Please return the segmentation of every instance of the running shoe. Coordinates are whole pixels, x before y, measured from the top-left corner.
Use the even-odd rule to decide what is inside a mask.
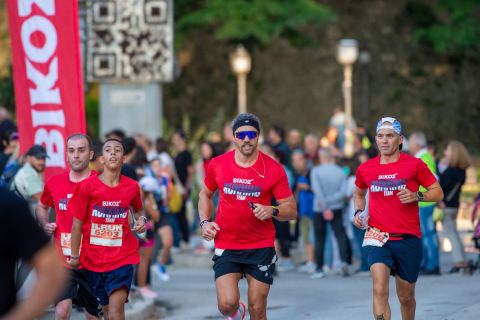
[[[246,308],[245,304],[241,301],[239,301],[239,307],[238,311],[241,313],[239,315],[237,311],[236,315],[234,317],[230,317],[230,316],[225,319],[230,320],[244,320],[246,316]]]
[[[143,286],[145,287],[139,287],[139,291],[140,293],[144,298],[155,299],[158,297],[158,294],[152,290],[147,286]]]
[[[295,270],[295,266],[290,258],[286,259],[280,259],[278,263],[278,265],[276,269],[280,272],[284,272],[291,271]]]
[[[311,273],[315,272],[316,268],[316,264],[315,263],[311,261],[307,261],[307,262],[298,268],[297,271],[303,273],[307,273],[311,274]]]
[[[320,279],[325,277],[327,275],[324,272],[320,271],[315,271],[312,275],[311,273],[310,279]]]
[[[156,274],[159,279],[166,282],[170,280],[170,278],[169,274],[168,274],[165,266],[161,264],[157,263],[152,266],[151,267],[151,271],[152,271]]]

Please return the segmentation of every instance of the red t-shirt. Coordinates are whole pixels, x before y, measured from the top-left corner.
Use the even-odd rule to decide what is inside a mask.
[[[236,164],[234,157],[235,149],[218,157],[212,159],[205,176],[205,186],[212,191],[219,189],[220,198],[215,221],[220,228],[215,238],[215,247],[222,249],[250,249],[270,247],[274,247],[275,230],[271,219],[261,221],[255,217],[247,201],[264,205],[270,205],[273,198],[279,200],[284,199],[292,195],[284,168],[270,157],[261,152],[256,162],[250,167],[244,168]]]
[[[380,156],[369,160],[364,163],[358,168],[356,176],[356,186],[361,189],[368,188],[369,194],[369,225],[377,228],[382,231],[397,234],[409,234],[421,237],[419,218],[418,202],[406,204],[402,204],[397,195],[398,192],[406,188],[415,192],[419,190],[419,186],[429,187],[436,182],[436,178],[428,168],[424,162],[408,154],[400,153],[399,161],[387,164],[380,164]]]
[[[113,270],[128,264],[139,264],[138,243],[130,228],[129,219],[130,211],[137,212],[142,208],[142,201],[140,193],[139,184],[134,180],[122,175],[118,186],[112,187],[105,184],[96,176],[87,179],[78,184],[70,203],[70,209],[74,211],[74,217],[84,222],[80,262],[86,269],[97,272],[105,272]]]
[[[67,257],[71,257],[71,231],[73,220],[73,214],[68,208],[68,204],[75,190],[77,183],[70,180],[69,175],[69,171],[65,172],[50,178],[45,185],[40,201],[42,204],[55,209],[56,215],[56,220],[57,228],[54,233],[54,242],[58,251],[63,255]],[[64,264],[68,269],[70,266],[64,258]],[[91,176],[97,175],[97,172],[91,170]]]

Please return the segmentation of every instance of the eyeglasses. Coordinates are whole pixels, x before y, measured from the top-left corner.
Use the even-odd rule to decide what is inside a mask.
[[[251,140],[257,137],[258,136],[258,132],[256,131],[240,131],[235,133],[235,137],[238,139],[243,140],[247,137]]]

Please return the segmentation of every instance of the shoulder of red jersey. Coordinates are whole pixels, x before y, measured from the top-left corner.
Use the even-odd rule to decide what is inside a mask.
[[[235,149],[228,151],[224,153],[213,158],[212,159],[210,163],[222,163],[226,160],[233,159],[234,157],[234,155]]]
[[[69,171],[65,171],[61,173],[50,177],[46,182],[45,184],[48,185],[58,183],[58,181],[65,181],[65,179],[69,180]]]
[[[124,175],[121,175],[121,183],[124,184],[130,184],[139,185],[139,182],[131,178]]]

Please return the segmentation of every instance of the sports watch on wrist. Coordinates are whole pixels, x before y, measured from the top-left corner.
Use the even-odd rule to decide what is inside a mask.
[[[424,201],[424,194],[422,192],[418,191],[417,192],[417,200],[418,202],[423,201]]]
[[[279,210],[277,206],[272,206],[272,217],[277,217],[279,213]]]

